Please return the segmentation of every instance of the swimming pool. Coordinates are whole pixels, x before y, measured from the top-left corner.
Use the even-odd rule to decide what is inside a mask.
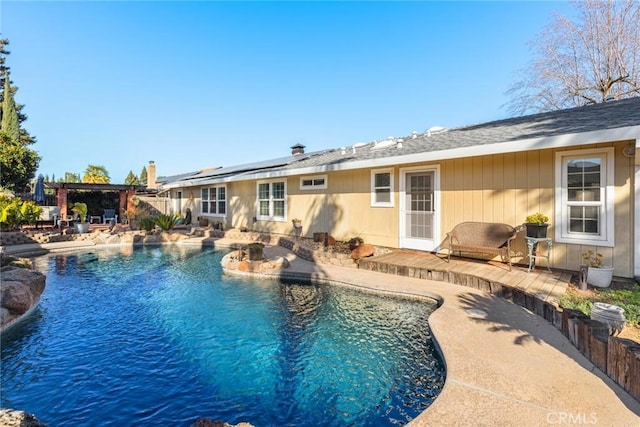
[[[171,247],[106,249],[89,253],[57,254],[36,259],[37,268],[47,274],[47,285],[39,306],[28,319],[2,335],[1,347],[2,406],[29,411],[49,425],[191,425],[197,418],[204,417],[235,423],[246,421],[258,426],[376,426],[404,424],[428,407],[444,385],[444,366],[434,346],[426,318],[436,307],[429,302],[376,295],[343,287],[284,281],[223,276],[219,263],[224,253],[210,249]]]

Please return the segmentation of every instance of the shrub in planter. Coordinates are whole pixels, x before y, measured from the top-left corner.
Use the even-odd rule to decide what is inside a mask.
[[[549,217],[539,212],[527,216],[525,220],[526,232],[527,237],[544,238],[547,236],[547,232]]]
[[[597,287],[608,287],[612,281],[613,275],[613,267],[603,265],[603,254],[590,250],[585,252],[581,256],[583,261],[583,265],[588,265],[587,278],[587,284]]]
[[[263,257],[264,244],[259,242],[255,242],[247,245],[247,249],[248,257],[250,261],[259,261],[263,260],[264,256]]]
[[[75,202],[71,207],[72,212],[79,217],[81,223],[74,223],[74,227],[77,233],[87,233],[89,230],[89,224],[86,222],[88,209],[86,203],[80,202]]]
[[[360,237],[354,237],[349,240],[349,247],[352,252],[355,248],[356,248],[364,243],[364,240]]]

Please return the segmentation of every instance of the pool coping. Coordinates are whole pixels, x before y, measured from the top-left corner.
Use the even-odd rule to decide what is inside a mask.
[[[471,288],[425,279],[418,279],[332,265],[318,264],[302,259],[289,250],[279,246],[267,245],[264,252],[268,258],[280,256],[286,257],[290,264],[289,269],[261,275],[265,277],[314,280],[351,286],[369,291],[435,299],[440,305],[430,316],[429,323],[447,369],[445,385],[433,404],[407,425],[412,427],[434,425],[515,425],[582,424],[640,426],[640,404],[583,356],[554,326],[525,308],[505,300]],[[39,254],[116,246],[61,243],[39,245]],[[247,243],[221,238],[212,242],[215,247],[234,248]],[[203,242],[184,241],[173,244],[203,245]],[[486,318],[479,318],[472,310],[479,310],[487,314]],[[24,252],[13,251],[12,255],[34,254],[33,250]]]

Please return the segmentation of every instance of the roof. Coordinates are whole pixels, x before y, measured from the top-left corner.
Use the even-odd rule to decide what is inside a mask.
[[[181,181],[173,183],[172,187],[179,187],[237,180],[254,179],[370,167],[380,167],[426,161],[559,147],[632,139],[640,139],[640,97],[495,121],[450,129],[436,128],[406,136],[312,153],[250,164],[217,169],[213,174],[199,176],[198,181]]]
[[[69,183],[65,182],[61,183],[56,183],[53,182],[44,184],[49,188],[63,188],[73,190],[81,190],[104,191],[112,191],[129,190],[142,191],[146,190],[146,186],[144,185],[111,184],[91,183]]]

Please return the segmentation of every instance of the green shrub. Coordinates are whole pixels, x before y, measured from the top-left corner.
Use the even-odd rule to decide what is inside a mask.
[[[76,202],[71,206],[71,210],[75,213],[73,214],[79,215],[80,219],[81,224],[82,223],[86,222],[88,209],[86,203],[80,202]]]
[[[173,228],[176,224],[178,219],[177,216],[172,214],[168,215],[164,214],[161,214],[155,217],[155,223],[164,231],[168,231]]]
[[[24,201],[20,209],[23,220],[30,224],[35,224],[37,220],[42,212],[43,208],[32,201]]]
[[[151,217],[145,217],[138,220],[138,224],[140,228],[148,232],[150,232],[154,229],[155,225],[156,225],[155,218]]]
[[[31,224],[35,223],[42,211],[41,207],[31,201],[24,201],[20,198],[3,195],[0,195],[0,227],[4,230],[13,229],[17,229],[21,222],[25,221]]]

